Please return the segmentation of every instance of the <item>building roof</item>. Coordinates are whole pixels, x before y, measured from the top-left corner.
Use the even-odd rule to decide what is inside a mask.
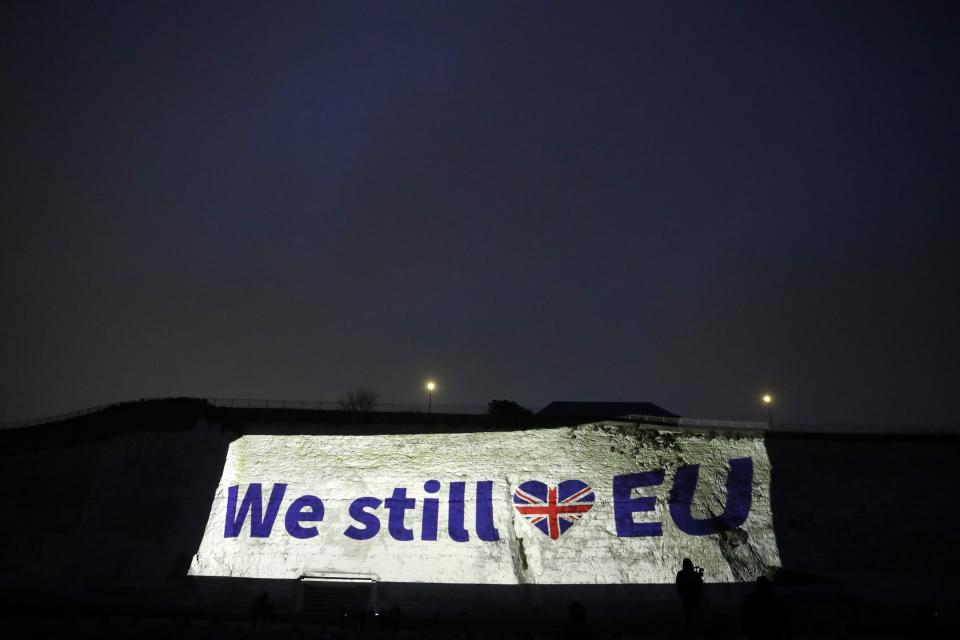
[[[655,404],[648,402],[590,402],[568,401],[554,401],[538,412],[537,416],[554,417],[568,416],[577,418],[585,421],[611,419],[626,415],[642,415],[672,418],[679,418],[680,416],[670,412]]]

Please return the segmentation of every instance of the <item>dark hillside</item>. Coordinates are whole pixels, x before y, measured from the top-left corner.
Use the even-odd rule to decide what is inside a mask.
[[[278,613],[288,618],[310,614],[296,582],[199,578],[187,576],[188,565],[200,542],[230,441],[242,434],[346,434],[484,430],[522,427],[484,416],[328,412],[213,408],[201,400],[179,399],[124,404],[72,420],[0,432],[0,511],[5,515],[0,540],[3,550],[0,599],[18,612],[78,613],[116,612],[132,615],[246,616],[253,597],[266,589],[274,596]],[[954,582],[960,565],[953,550],[957,520],[950,498],[960,441],[950,436],[857,436],[773,433],[766,440],[773,471],[772,492],[774,520],[783,566],[779,586],[798,628],[826,628],[840,620],[861,628],[907,629],[916,624],[951,624],[960,601]],[[400,603],[413,618],[421,606],[455,616],[467,611],[496,611],[502,619],[561,610],[569,599],[579,599],[610,622],[629,621],[642,601],[649,620],[669,620],[673,613],[673,586],[546,587],[526,588],[383,584],[379,594],[383,604]],[[718,622],[735,628],[738,603],[750,585],[710,585],[708,592]],[[528,417],[523,427],[556,424]]]

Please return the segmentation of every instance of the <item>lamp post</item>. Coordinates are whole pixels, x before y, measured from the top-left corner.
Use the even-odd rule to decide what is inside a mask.
[[[773,425],[772,412],[773,396],[770,394],[764,394],[762,397],[762,401],[766,406],[768,410],[768,429],[772,431]]]
[[[436,385],[434,381],[431,380],[426,382],[426,388],[428,392],[428,413],[432,413],[432,392],[436,389]]]

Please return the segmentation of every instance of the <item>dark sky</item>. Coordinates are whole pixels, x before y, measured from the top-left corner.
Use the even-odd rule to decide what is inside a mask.
[[[5,2],[0,14],[2,189],[0,199],[0,420],[33,417],[118,400],[170,395],[334,399],[357,385],[376,389],[385,401],[419,402],[427,375],[439,380],[436,402],[480,404],[504,397],[535,407],[551,400],[649,400],[688,416],[760,419],[758,395],[772,389],[782,419],[871,423],[960,423],[960,316],[957,212],[960,201],[960,22],[956,11],[925,3],[437,3],[232,2]]]

